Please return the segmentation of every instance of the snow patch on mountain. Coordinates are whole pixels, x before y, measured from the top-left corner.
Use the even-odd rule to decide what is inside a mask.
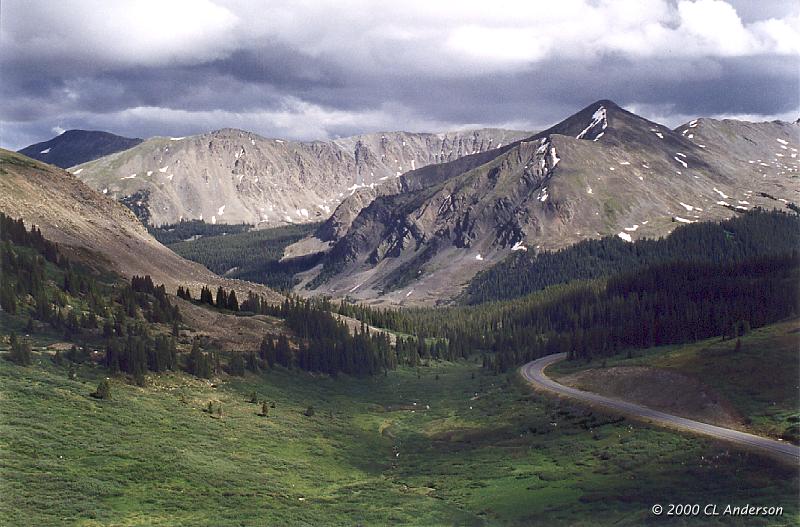
[[[606,129],[608,124],[607,119],[607,112],[604,106],[601,106],[593,113],[592,120],[587,127],[582,130],[576,137],[578,139],[582,139],[592,132],[597,131],[599,126],[599,133],[602,133]],[[599,138],[597,133],[593,139]]]

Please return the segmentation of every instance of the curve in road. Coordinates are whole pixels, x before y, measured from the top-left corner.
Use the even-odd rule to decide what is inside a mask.
[[[523,365],[520,370],[524,379],[535,387],[553,393],[602,407],[634,417],[643,419],[659,425],[700,434],[747,447],[764,451],[796,464],[800,459],[800,447],[791,444],[705,423],[658,411],[641,405],[580,390],[560,384],[545,375],[544,370],[548,367],[567,358],[565,353],[546,356]]]

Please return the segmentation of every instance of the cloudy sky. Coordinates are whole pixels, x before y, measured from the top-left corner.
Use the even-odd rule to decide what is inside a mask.
[[[652,119],[674,126],[697,116],[733,116],[754,120],[800,118],[800,2],[785,0],[637,0],[477,1],[439,2],[432,0],[354,1],[156,0],[2,0],[0,7],[0,145],[15,150],[71,128],[101,129],[128,136],[187,135],[224,127],[243,128],[270,137],[320,139],[378,130],[434,131],[479,126],[538,129],[558,121],[595,100],[605,98]]]

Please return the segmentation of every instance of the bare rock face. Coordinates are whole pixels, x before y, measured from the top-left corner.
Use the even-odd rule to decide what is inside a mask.
[[[72,168],[72,172],[90,186],[133,207],[140,219],[155,225],[177,222],[181,219],[201,219],[213,223],[250,223],[264,226],[325,220],[344,199],[361,191],[371,191],[380,186],[394,187],[393,181],[405,172],[435,163],[444,163],[466,155],[489,150],[528,135],[524,132],[488,129],[444,134],[417,134],[401,132],[364,135],[324,142],[299,142],[265,138],[241,130],[225,129],[206,134],[183,138],[152,138],[130,149]]]
[[[548,130],[489,151],[468,155],[447,163],[431,165],[406,173],[391,184],[345,200],[314,236],[330,246],[322,266],[305,275],[301,293],[330,295],[387,304],[434,303],[450,299],[478,272],[517,250],[533,251],[558,249],[588,238],[616,235],[627,241],[665,235],[681,223],[720,220],[755,206],[784,207],[800,197],[798,154],[800,126],[788,122],[754,123],[698,119],[672,130],[621,109],[611,101],[598,101]]]

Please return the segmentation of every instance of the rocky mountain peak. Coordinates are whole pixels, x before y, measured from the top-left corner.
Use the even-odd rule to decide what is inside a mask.
[[[309,289],[331,295],[392,304],[437,302],[454,294],[467,279],[510,254],[517,251],[555,250],[586,238],[616,236],[627,243],[642,237],[661,237],[680,224],[721,219],[756,206],[785,206],[797,192],[796,176],[800,143],[790,123],[754,123],[697,119],[673,130],[625,110],[610,101],[601,99],[545,131],[496,149],[410,172],[398,179],[398,188],[346,200],[316,234],[316,251],[326,242],[330,248],[321,270],[310,270],[298,292]]]

